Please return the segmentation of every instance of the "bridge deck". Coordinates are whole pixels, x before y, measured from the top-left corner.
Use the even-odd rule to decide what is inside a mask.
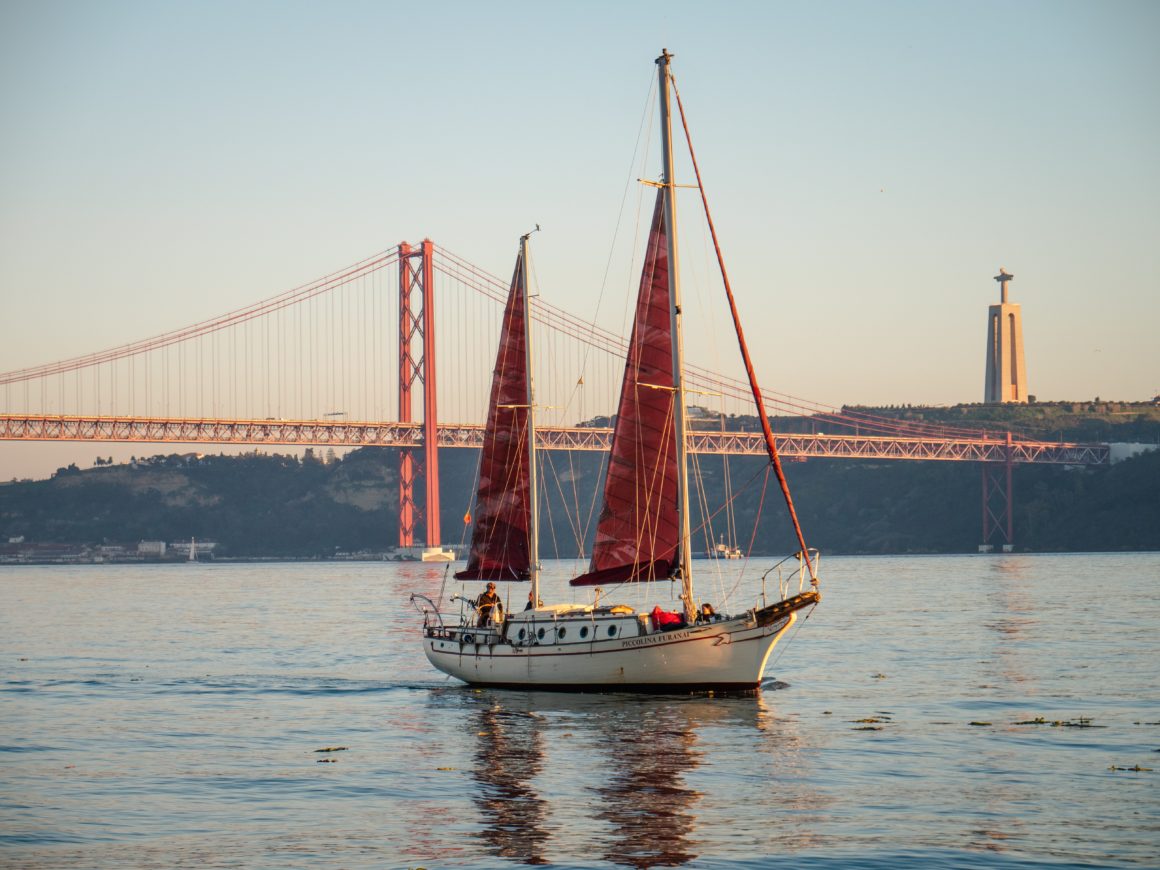
[[[422,423],[264,420],[227,420],[111,417],[0,415],[0,441],[48,441],[243,444],[294,446],[419,446],[422,442]],[[945,438],[816,434],[776,434],[776,442],[781,455],[788,458],[826,458],[1000,462],[1009,460],[1006,436],[990,438]],[[1086,465],[1108,465],[1110,460],[1108,444],[1013,440],[1010,446],[1011,462]],[[689,435],[691,452],[703,454],[764,455],[765,447],[761,433],[692,431]],[[544,449],[608,451],[612,429],[590,427],[564,428],[538,427],[537,444]],[[484,429],[480,424],[438,424],[439,447],[481,447]]]

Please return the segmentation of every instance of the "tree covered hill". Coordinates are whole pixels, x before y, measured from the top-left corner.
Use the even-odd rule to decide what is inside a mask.
[[[106,543],[200,539],[218,541],[224,554],[235,556],[313,556],[362,547],[367,541],[382,545],[388,525],[397,525],[397,511],[393,517],[386,497],[394,472],[378,451],[355,451],[344,460],[332,464],[277,455],[213,456],[159,456],[130,465],[108,466],[82,471],[73,467],[61,470],[48,481],[20,482],[0,487],[0,535],[5,540],[20,536],[32,542]]]
[[[1160,443],[1160,398],[1149,402],[1127,402],[1105,401],[1098,397],[1086,402],[1035,402],[1024,404],[967,404],[942,407],[916,406],[878,407],[850,406],[844,410],[903,421],[984,430],[994,433],[1010,431],[1016,435],[1034,439],[1080,442],[1135,442]]]

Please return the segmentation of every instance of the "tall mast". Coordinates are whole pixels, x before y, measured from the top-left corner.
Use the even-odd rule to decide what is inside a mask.
[[[536,444],[534,413],[534,388],[530,291],[528,279],[528,233],[520,237],[520,280],[523,290],[527,396],[527,430],[530,514],[529,529],[529,575],[533,606],[539,606],[539,581],[540,567],[538,549],[539,520],[538,515]]]
[[[685,399],[683,388],[683,350],[676,214],[669,85],[671,54],[662,48],[662,55],[655,61],[658,66],[663,165],[662,184],[667,241],[668,271],[673,359],[674,421],[678,483],[679,555],[685,616],[691,622],[695,612],[693,600],[691,562],[691,538],[689,510]]]

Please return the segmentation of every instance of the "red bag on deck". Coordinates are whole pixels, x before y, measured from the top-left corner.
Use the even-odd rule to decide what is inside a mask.
[[[663,611],[658,604],[651,613],[652,626],[654,630],[661,630],[678,626],[684,623],[683,617],[679,613]]]

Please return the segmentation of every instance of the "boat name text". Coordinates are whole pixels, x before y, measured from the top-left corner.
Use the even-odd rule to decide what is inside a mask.
[[[673,632],[668,632],[661,635],[652,635],[625,640],[621,644],[622,648],[633,648],[653,644],[688,638],[690,635],[690,631],[677,631]]]

